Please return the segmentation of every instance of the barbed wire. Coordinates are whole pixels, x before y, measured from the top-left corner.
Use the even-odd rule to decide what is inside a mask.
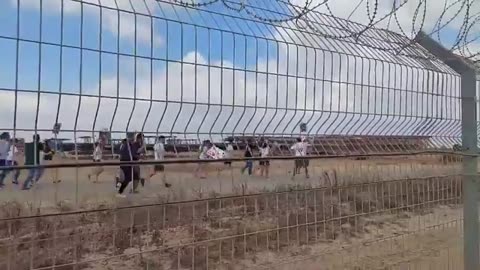
[[[263,0],[170,0],[187,7],[205,7],[216,4],[221,4],[232,11],[241,12],[258,20],[272,24],[279,24],[293,22],[300,29],[312,32],[325,38],[346,39],[354,38],[356,42],[371,47],[373,44],[362,41],[362,37],[373,28],[383,29],[394,32],[404,37],[408,41],[401,44],[392,44],[388,37],[378,37],[384,40],[383,44],[374,46],[375,48],[392,51],[396,54],[408,55],[406,49],[416,44],[417,35],[422,31],[450,50],[478,64],[480,60],[480,2],[473,0],[443,0],[442,4],[436,1],[420,0],[360,0],[354,3],[349,11],[347,6],[342,5],[340,10],[347,15],[343,16],[332,7],[341,4],[339,0],[284,0],[268,1],[269,8],[276,4],[279,8],[260,12],[260,6]],[[320,27],[318,21],[309,18],[319,15],[327,16],[337,31],[333,31],[330,27]]]

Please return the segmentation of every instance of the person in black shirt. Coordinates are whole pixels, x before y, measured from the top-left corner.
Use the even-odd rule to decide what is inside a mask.
[[[138,161],[145,151],[145,148],[143,144],[143,135],[140,133],[135,136],[135,141],[127,140],[122,141],[122,145],[120,147],[120,161]],[[120,168],[123,173],[124,178],[119,189],[118,193],[118,197],[124,197],[123,193],[128,184],[133,181],[133,187],[132,191],[135,192],[139,182],[144,182],[140,178],[140,169],[138,165],[121,165]]]
[[[36,167],[36,166],[40,165],[41,161],[40,162],[41,157],[40,153],[44,151],[43,145],[40,141],[40,137],[37,133],[33,137],[33,142],[29,143],[25,143],[24,149],[25,155],[25,165],[31,165],[35,167],[30,168],[27,178],[24,182],[22,189],[27,190],[31,188],[32,184],[32,179],[34,183],[38,182],[42,175],[43,175],[44,169],[43,167]]]
[[[126,188],[130,182],[134,179],[138,179],[138,174],[137,176],[138,170],[134,170],[134,166],[130,165],[120,165],[120,168],[123,174],[123,180],[121,183],[117,196],[122,198],[126,196],[123,193]],[[131,161],[138,160],[137,153],[134,148],[134,144],[130,140],[126,139],[127,140],[123,140],[119,151],[120,161],[128,162]]]
[[[44,159],[45,161],[49,161],[53,160],[54,151],[53,151],[49,145],[48,140],[45,140],[44,143],[43,151],[44,155]]]
[[[122,168],[122,166],[120,166],[116,174],[115,181],[117,190],[118,189],[122,186],[121,185],[125,178]],[[122,151],[124,147],[127,147],[127,139],[123,139],[120,144],[119,151],[119,159],[122,160]],[[126,158],[129,159],[129,158],[130,157]]]
[[[53,160],[53,157],[55,153],[53,149],[50,147],[49,142],[51,141],[47,140],[44,140],[43,147],[43,158],[44,164],[47,164]],[[54,178],[52,182],[55,183],[61,182],[60,181],[59,179],[55,180],[55,177],[51,177]],[[47,172],[48,174],[48,171]]]

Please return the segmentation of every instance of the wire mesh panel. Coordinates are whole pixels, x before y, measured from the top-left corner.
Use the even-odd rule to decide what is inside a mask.
[[[419,177],[360,183],[346,185],[333,183],[322,187],[306,188],[295,190],[279,190],[246,195],[203,199],[178,203],[161,203],[139,206],[122,206],[116,209],[100,208],[87,211],[69,212],[25,218],[15,217],[16,212],[26,211],[21,205],[12,203],[4,207],[12,216],[2,219],[2,238],[16,240],[1,242],[0,249],[4,250],[0,256],[2,264],[7,269],[50,269],[74,267],[81,269],[220,269],[232,267],[255,269],[374,269],[378,268],[395,269],[429,269],[442,260],[436,256],[451,251],[443,269],[460,269],[458,251],[462,241],[462,221],[461,210],[458,206],[462,195],[461,176],[445,175],[436,177]]]
[[[240,141],[268,136],[281,142],[302,135],[311,136],[316,153],[334,154],[355,152],[404,151],[434,147],[451,147],[459,142],[460,128],[459,78],[454,72],[423,49],[406,38],[392,32],[368,28],[360,38],[334,38],[346,30],[338,24],[346,21],[313,11],[295,21],[267,20],[262,18],[276,18],[286,14],[291,7],[284,3],[249,3],[224,1],[207,5],[183,5],[173,1],[121,1],[42,0],[38,1],[6,1],[1,8],[8,23],[0,29],[2,53],[1,105],[2,115],[0,129],[12,132],[15,137],[30,139],[33,133],[39,133],[43,139],[51,136],[52,127],[57,123],[62,123],[57,139],[78,143],[98,140],[100,134],[107,134],[112,141],[124,138],[127,132],[142,132],[148,136],[166,135],[172,137],[173,142],[191,144],[207,139],[219,142],[228,138]],[[400,55],[390,49],[403,46],[407,47]],[[362,28],[360,24],[348,22],[350,27]],[[300,124],[305,124],[305,132],[301,132]]]
[[[461,226],[472,220],[460,210],[462,199],[472,196],[465,183],[474,183],[476,149],[462,147],[462,130],[466,126],[464,106],[471,96],[465,96],[463,75],[422,43],[414,23],[427,2],[419,0],[412,23],[413,36],[374,27],[386,18],[399,19],[396,12],[408,1],[393,4],[392,12],[378,19],[378,1],[366,1],[368,24],[361,24],[335,16],[325,1],[289,1],[231,0],[193,1],[169,0],[9,0],[0,2],[0,151],[0,188],[6,189],[0,201],[0,269],[366,269],[463,269],[461,245],[470,239]],[[441,22],[453,5],[467,12],[461,33],[453,43],[474,43],[466,37],[480,17],[471,14],[469,1],[457,1],[445,8],[431,36],[450,23]],[[137,133],[143,133],[140,158],[149,159],[154,149],[155,161],[136,162],[129,147],[129,157],[120,161],[105,161],[116,157]],[[193,161],[189,158],[207,159],[199,146],[208,140],[221,149],[227,141],[231,149],[226,159]],[[451,47],[465,57],[461,61],[474,61],[478,55],[455,44]],[[308,155],[294,153],[291,144],[308,141]],[[130,181],[125,180],[125,167],[131,172],[130,195],[121,194]],[[271,147],[266,154],[259,148],[264,141]],[[464,151],[462,157],[444,150]],[[471,170],[458,166],[463,159]],[[322,5],[328,12],[323,14],[316,9]],[[5,188],[6,177],[14,176]],[[14,157],[4,157],[2,153],[13,153]]]

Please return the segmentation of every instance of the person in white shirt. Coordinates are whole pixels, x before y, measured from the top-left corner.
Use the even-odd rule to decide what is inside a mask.
[[[208,159],[207,151],[211,148],[211,142],[209,140],[205,140],[202,145],[199,149],[200,153],[199,155],[199,159],[204,160],[204,159]]]
[[[15,145],[17,142],[17,140],[12,140],[11,143],[10,149],[7,158],[7,164],[10,166],[18,166],[18,161],[17,163],[16,158],[18,151],[17,147]],[[12,182],[14,184],[18,184],[18,179],[20,174],[20,170],[16,169],[13,169],[14,173],[13,179]]]
[[[7,175],[9,172],[9,170],[1,169],[1,167],[8,166],[9,166],[7,162],[7,158],[9,154],[10,146],[10,136],[8,132],[3,132],[0,136],[0,188],[1,190],[4,186],[4,180]]]
[[[18,150],[16,146],[15,145],[16,140],[11,139],[10,143],[10,147],[6,156],[5,162],[5,166],[18,166],[18,162],[16,160],[16,156],[18,152]],[[10,172],[14,171],[14,176],[12,180],[13,185],[14,184],[18,184],[18,179],[20,174],[20,170],[16,169],[8,169],[7,171],[6,169],[2,175],[3,179],[8,176]]]
[[[233,148],[232,142],[228,142],[225,149],[225,159],[229,159],[233,158],[234,146]],[[231,161],[225,161],[224,163],[227,167],[231,167],[232,163]]]
[[[210,141],[211,140],[205,140],[199,148],[199,159],[202,160],[209,159],[209,157],[207,153],[210,148],[214,146],[213,145]],[[197,177],[203,179],[207,178],[207,171],[206,164],[207,163],[199,162],[194,174],[196,178]]]
[[[95,143],[95,148],[93,154],[93,158],[94,162],[100,162],[102,160],[103,152],[101,145],[102,144],[98,143],[99,142]]]
[[[297,138],[297,142],[293,145],[292,144],[291,150],[293,150],[296,157],[303,157],[307,156],[308,143],[303,140],[301,139],[303,138]],[[295,162],[295,167],[293,172],[292,179],[296,174],[300,174],[301,168],[305,168],[306,179],[307,178],[309,178],[308,166],[309,166],[309,159],[305,159],[301,158],[303,159],[296,159]]]
[[[260,176],[265,176],[268,180],[269,176],[269,172],[270,162],[269,160],[260,160],[259,164],[260,166]],[[270,148],[267,142],[262,142],[259,149],[260,151],[260,157],[265,158],[269,156],[270,154]]]
[[[156,143],[154,145],[154,157],[155,161],[161,161],[165,159],[165,152],[166,154],[165,145],[165,137],[163,136],[159,136]],[[150,179],[154,176],[159,172],[163,173],[162,174],[162,180],[164,183],[165,187],[169,188],[171,185],[170,183],[166,182],[166,176],[164,172],[165,169],[163,164],[155,164],[150,175]]]
[[[98,163],[99,163],[102,161],[103,153],[103,144],[100,142],[96,142],[94,145],[93,158],[93,162]],[[89,180],[90,180],[92,175],[96,176],[93,182],[96,183],[98,182],[98,178],[99,176],[104,170],[102,166],[97,166],[93,168],[91,172],[88,176]]]

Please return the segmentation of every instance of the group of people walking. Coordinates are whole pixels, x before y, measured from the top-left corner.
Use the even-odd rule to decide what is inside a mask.
[[[142,175],[140,165],[131,164],[119,165],[119,167],[115,175],[115,187],[117,191],[117,197],[123,198],[127,196],[124,193],[131,182],[132,184],[130,191],[132,193],[138,193],[139,184],[144,187],[145,183],[145,175]],[[122,140],[117,152],[120,162],[131,163],[146,158],[146,145],[144,141],[144,137],[142,133],[138,133],[132,138],[126,138]],[[165,137],[160,135],[154,145],[154,156],[155,160],[164,160],[165,154]],[[101,140],[94,144],[94,148],[92,156],[94,163],[102,163],[104,144]],[[169,188],[172,185],[166,181],[166,176],[164,173],[164,167],[162,164],[158,164],[153,166],[148,176],[150,179],[158,173],[162,173],[162,180],[165,187]],[[98,182],[99,176],[104,171],[103,166],[99,165],[100,166],[95,166],[88,175],[88,178],[95,183]]]
[[[300,137],[296,139],[297,142],[293,144],[290,148],[294,156],[299,158],[294,160],[294,168],[292,178],[301,173],[302,167],[305,171],[306,178],[309,178],[309,174],[308,169],[309,165],[309,161],[306,157],[308,153],[308,147],[309,145],[305,138],[300,138]],[[258,152],[260,152],[256,155],[262,158],[259,162],[259,168],[260,176],[263,177],[269,178],[270,165],[270,161],[268,158],[271,154],[271,148],[267,141],[263,141],[261,140],[258,146]],[[242,174],[247,170],[249,175],[252,175],[253,171],[253,160],[246,160],[245,165],[242,169]],[[244,153],[244,158],[251,158],[255,156],[251,144],[247,144],[246,149]]]
[[[41,142],[39,134],[34,134],[32,142],[24,143],[24,156],[25,160],[24,164],[27,166],[32,166],[28,171],[28,175],[22,185],[22,190],[29,190],[34,184],[38,182],[44,173],[44,168],[38,166],[47,162],[53,159],[54,152],[49,145],[48,140]],[[12,183],[18,186],[19,182],[20,170],[14,167],[18,165],[17,158],[19,152],[17,146],[18,140],[10,138],[9,132],[5,132],[0,135],[0,167],[9,167],[5,169],[0,169],[0,189],[5,188],[5,178],[13,171],[13,176]]]
[[[130,192],[136,193],[140,183],[143,187],[145,183],[145,173],[142,177],[140,166],[131,163],[146,158],[146,147],[143,134],[139,133],[132,138],[122,140],[118,153],[120,161],[131,164],[120,164],[115,179],[118,197],[125,197],[124,192],[131,182],[132,184]],[[28,175],[22,185],[22,190],[27,190],[38,182],[44,173],[44,168],[40,165],[53,159],[55,153],[49,145],[48,140],[41,142],[39,134],[34,134],[32,141],[24,144],[24,151],[25,165],[33,166],[28,170]],[[10,138],[9,132],[5,132],[0,134],[0,190],[5,186],[4,182],[7,176],[13,172],[12,184],[19,184],[20,170],[14,168],[18,165],[17,158],[18,150],[16,146],[18,141]],[[249,158],[258,157],[262,158],[258,161],[259,169],[259,175],[268,179],[270,175],[270,160],[272,149],[268,141],[261,139],[256,146],[247,142],[243,156],[246,160],[241,170],[242,175],[246,172],[251,176],[254,171],[254,161]],[[232,162],[228,160],[234,158],[234,146],[230,140],[224,149],[217,148],[210,140],[204,140],[199,149],[199,159],[225,159],[224,165],[231,168]],[[303,138],[298,138],[296,143],[290,146],[293,155],[300,158],[294,160],[293,178],[300,173],[302,168],[305,169],[305,176],[309,178],[308,167],[310,162],[306,158],[308,150],[308,142]],[[100,163],[89,172],[88,179],[98,183],[99,176],[104,170],[102,165],[104,144],[101,140],[94,144],[92,156],[93,163]],[[166,151],[164,136],[159,136],[153,147],[154,157],[156,161],[164,160]],[[163,164],[156,164],[147,172],[150,179],[160,172],[164,186],[168,188],[172,185],[166,181],[165,169]],[[194,175],[200,178],[207,178],[206,163],[200,161]],[[9,167],[2,170],[1,167]]]
[[[141,173],[141,169],[139,165],[125,164],[126,165],[121,165],[117,174],[116,180],[118,191],[117,197],[125,197],[124,192],[130,183],[132,183],[131,193],[137,193],[138,191],[139,182],[144,187],[145,179]],[[121,162],[133,162],[145,158],[146,154],[146,146],[144,142],[143,134],[138,133],[133,140],[125,139],[122,142],[119,149],[119,157]],[[159,136],[154,146],[154,157],[157,162],[165,159],[165,136]],[[169,188],[172,185],[166,181],[166,176],[164,173],[164,166],[161,164],[155,164],[152,168],[149,174],[150,179],[158,173],[162,173],[162,180],[165,187]]]
[[[255,145],[251,143],[247,143],[243,155],[245,159],[245,164],[240,171],[243,175],[246,171],[249,175],[253,175],[254,169],[254,160],[250,158],[258,157],[263,158],[258,161],[259,169],[259,175],[268,179],[270,176],[270,161],[268,158],[272,153],[272,148],[268,141],[261,139],[259,143]],[[299,137],[294,144],[289,147],[293,155],[297,157],[294,162],[294,168],[292,178],[301,173],[302,167],[305,171],[306,178],[309,178],[309,174],[308,169],[309,165],[309,161],[306,157],[308,153],[309,144],[305,138]],[[208,140],[206,140],[201,144],[199,151],[200,152],[199,157],[200,160],[209,159],[231,159],[234,155],[234,148],[231,141],[226,144],[225,150],[221,150]],[[195,172],[195,176],[202,178],[206,178],[206,164],[200,162]],[[227,167],[231,167],[232,161],[225,161],[224,163]],[[255,147],[259,151],[254,151]],[[280,147],[277,144],[276,147]]]

